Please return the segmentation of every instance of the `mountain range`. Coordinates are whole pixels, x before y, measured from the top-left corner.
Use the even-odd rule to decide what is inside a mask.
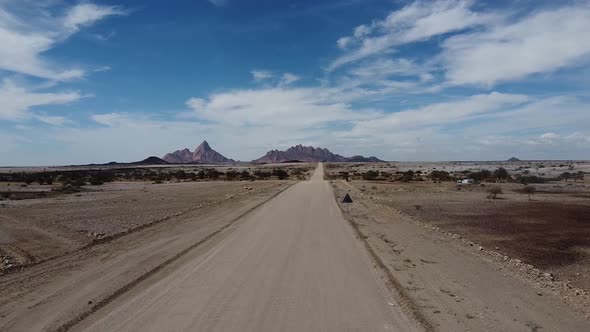
[[[334,154],[329,150],[325,148],[316,148],[309,146],[296,145],[284,151],[276,150],[271,150],[264,156],[252,161],[255,163],[279,163],[288,161],[319,162],[323,161],[328,162],[377,162],[382,161],[375,157],[371,157],[367,158],[362,156],[345,157],[338,154]]]
[[[310,162],[378,162],[382,160],[375,157],[367,157],[360,156],[346,157],[336,154],[325,148],[317,148],[310,146],[296,145],[284,151],[276,150],[271,150],[261,157],[252,161],[254,163],[279,163],[291,161]],[[237,162],[224,156],[210,147],[207,141],[204,141],[192,152],[187,148],[166,154],[162,159],[168,163],[173,164],[197,163],[206,164],[229,164]]]

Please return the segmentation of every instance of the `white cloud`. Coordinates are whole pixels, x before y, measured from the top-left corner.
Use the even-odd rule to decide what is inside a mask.
[[[348,47],[352,42],[353,41],[351,37],[342,37],[337,40],[337,44],[339,48],[344,49],[348,48]]]
[[[100,6],[89,3],[83,3],[69,8],[64,17],[46,9],[47,6],[25,6],[19,11],[20,17],[7,11],[1,2],[0,4],[0,60],[0,70],[42,78],[61,81],[79,78],[85,74],[81,68],[63,68],[44,59],[42,54],[51,49],[58,43],[68,38],[82,27],[90,25],[108,16],[124,14],[118,7],[110,7]]]
[[[421,76],[428,73],[429,69],[428,65],[419,65],[411,60],[403,58],[395,59],[378,58],[374,60],[361,63],[360,65],[349,70],[351,75],[373,80],[377,78],[385,78],[393,75],[400,76]]]
[[[557,134],[552,132],[549,132],[544,134],[539,137],[543,140],[550,142],[552,141],[560,138],[560,135]]]
[[[425,126],[442,126],[472,119],[476,116],[485,115],[486,113],[501,112],[522,104],[530,100],[530,98],[524,95],[507,94],[495,92],[488,94],[475,95],[455,101],[437,103],[425,106],[420,108],[402,111],[388,114],[380,118],[357,122],[353,128],[352,133],[358,135],[373,135],[386,134],[393,129],[407,129]]]
[[[99,124],[110,126],[115,126],[122,125],[131,126],[134,121],[130,121],[131,118],[129,114],[125,113],[108,113],[104,114],[95,114],[91,116],[91,120]]]
[[[103,66],[96,68],[92,71],[97,72],[103,72],[110,71],[112,68],[109,66]]]
[[[70,8],[67,13],[63,21],[63,26],[70,31],[74,32],[78,31],[82,27],[92,25],[98,21],[110,16],[121,15],[126,15],[126,12],[121,8],[114,6],[100,6],[90,3],[81,3]]]
[[[501,81],[520,79],[530,74],[551,72],[561,68],[587,61],[590,54],[590,39],[582,36],[590,36],[590,5],[583,2],[577,5],[556,9],[552,9],[536,12],[513,23],[498,25],[486,30],[451,37],[443,43],[443,63],[447,70],[446,77],[451,84],[480,84],[489,86]]]
[[[301,79],[300,77],[291,73],[284,73],[281,78],[279,82],[279,86],[286,86],[291,84]]]
[[[260,81],[269,79],[273,78],[274,74],[273,76],[272,72],[264,70],[253,70],[250,72],[255,81]]]
[[[238,126],[263,126],[296,127],[316,126],[341,121],[366,118],[374,112],[352,111],[350,105],[345,102],[346,97],[342,96],[340,91],[331,89],[313,88],[278,88],[273,88],[253,90],[239,90],[211,95],[207,100],[200,98],[192,98],[187,101],[187,106],[193,110],[200,119]]]
[[[539,144],[543,145],[560,145],[564,146],[573,144],[585,146],[586,144],[590,143],[590,136],[587,135],[581,132],[575,132],[567,134],[560,134],[552,132],[548,132],[543,134],[538,137],[534,137],[526,141],[528,144],[539,145]]]
[[[332,89],[288,89],[270,88],[259,90],[239,90],[215,94],[203,99],[193,98],[187,103],[202,122],[193,119],[167,120],[156,114],[111,113],[93,115],[92,120],[103,125],[89,128],[51,127],[36,128],[28,138],[30,142],[12,141],[13,154],[20,164],[79,163],[140,160],[150,155],[162,156],[167,152],[197,144],[205,138],[219,151],[228,157],[244,160],[250,160],[261,156],[269,149],[284,149],[292,145],[302,143],[322,146],[344,155],[375,155],[387,160],[504,160],[513,155],[525,159],[545,159],[550,158],[577,159],[590,157],[590,140],[586,124],[590,122],[590,115],[583,100],[561,97],[536,100],[528,96],[496,93],[456,98],[452,101],[434,103],[400,112],[397,124],[394,120],[397,113],[384,114],[379,112],[356,113],[345,103],[339,103],[340,99],[350,100],[344,91]],[[51,142],[61,148],[47,157],[35,152],[36,142]],[[562,137],[551,144],[527,144],[531,140],[538,140],[544,133],[554,133]],[[385,126],[369,125],[363,130],[358,130],[372,121],[385,122]],[[333,124],[354,130],[334,130]]]
[[[16,121],[26,119],[31,117],[31,108],[43,105],[52,105],[67,104],[78,100],[83,97],[78,92],[46,92],[44,93],[32,91],[24,87],[19,86],[10,80],[5,79],[0,87],[0,116],[0,120],[11,120]],[[37,115],[38,119],[43,119],[43,115]],[[57,121],[54,119],[48,121]],[[46,120],[50,118],[45,117]]]
[[[58,126],[62,126],[70,122],[66,117],[60,116],[52,116],[44,114],[37,114],[33,116],[37,120],[50,125]]]
[[[481,13],[470,10],[473,1],[459,0],[434,1],[417,1],[389,14],[385,19],[373,21],[370,25],[361,25],[355,28],[352,36],[340,38],[337,44],[342,48],[350,48],[355,45],[350,51],[333,61],[328,69],[333,70],[343,65],[371,56],[390,51],[392,47],[409,43],[424,41],[436,36],[451,32],[455,32],[473,27],[487,25],[497,21],[501,18],[493,13]]]
[[[486,95],[468,97],[451,102],[435,103],[411,110],[387,114],[369,121],[357,121],[352,130],[336,133],[347,142],[364,141],[366,146],[361,151],[365,154],[374,154],[388,160],[504,160],[512,156],[527,159],[586,159],[590,157],[590,137],[587,133],[587,123],[590,123],[590,114],[584,101],[574,98],[556,97],[537,100],[526,96],[501,94],[496,96]],[[474,108],[474,112],[466,112]]]

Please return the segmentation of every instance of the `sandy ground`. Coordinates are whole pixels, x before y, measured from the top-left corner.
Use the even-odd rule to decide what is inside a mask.
[[[15,267],[45,260],[49,258],[66,254],[99,240],[115,236],[143,226],[167,220],[208,206],[217,205],[226,200],[245,195],[267,194],[281,182],[275,181],[237,181],[233,182],[217,181],[215,182],[194,182],[153,184],[149,182],[114,182],[99,186],[84,186],[84,192],[54,197],[20,200],[7,200],[0,202],[0,253],[3,257],[0,267],[11,266]],[[48,186],[31,185],[26,190],[47,190]]]
[[[417,303],[426,318],[437,330],[450,331],[468,330],[473,331],[535,331],[539,330],[558,331],[587,331],[590,325],[584,316],[585,312],[569,305],[561,298],[562,294],[549,288],[544,288],[512,270],[507,262],[501,266],[481,253],[480,248],[461,237],[445,236],[399,210],[390,207],[396,204],[395,200],[387,205],[380,203],[377,196],[360,190],[375,183],[332,181],[336,195],[340,200],[348,191],[354,200],[348,217],[359,226],[368,245],[373,248],[398,283],[402,294]],[[414,195],[404,192],[411,199]],[[382,184],[389,187],[393,184]]]
[[[519,184],[488,184],[484,187],[478,186],[463,186],[460,191],[451,182],[435,183],[429,182],[393,183],[362,181],[352,181],[351,185],[374,202],[397,210],[427,224],[461,236],[497,252],[523,261],[552,274],[556,279],[570,282],[574,286],[590,290],[590,225],[588,217],[590,213],[590,186],[582,182],[566,184],[535,184],[538,192],[529,200],[527,196],[514,191],[523,186]],[[489,186],[500,186],[504,193],[495,200],[488,200],[486,191]]]
[[[83,317],[145,278],[160,270],[191,250],[201,246],[204,242],[221,233],[227,232],[242,216],[290,186],[294,182],[283,182],[265,190],[238,196],[175,216],[167,220],[108,241],[90,246],[0,277],[0,331],[33,331],[65,329],[79,318]]]

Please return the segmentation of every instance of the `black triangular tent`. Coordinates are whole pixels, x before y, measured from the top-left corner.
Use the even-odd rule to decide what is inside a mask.
[[[353,201],[349,194],[347,193],[343,199],[342,203],[353,203]]]

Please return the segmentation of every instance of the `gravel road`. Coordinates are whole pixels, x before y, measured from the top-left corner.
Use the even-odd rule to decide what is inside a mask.
[[[174,270],[153,277],[103,308],[78,325],[75,329],[90,331],[123,330],[161,331],[166,330],[238,331],[299,331],[416,330],[414,324],[407,319],[396,304],[391,302],[369,257],[355,239],[351,227],[343,220],[328,183],[323,180],[323,168],[321,163],[310,181],[300,182],[246,217],[241,226],[202,255],[188,256]]]

